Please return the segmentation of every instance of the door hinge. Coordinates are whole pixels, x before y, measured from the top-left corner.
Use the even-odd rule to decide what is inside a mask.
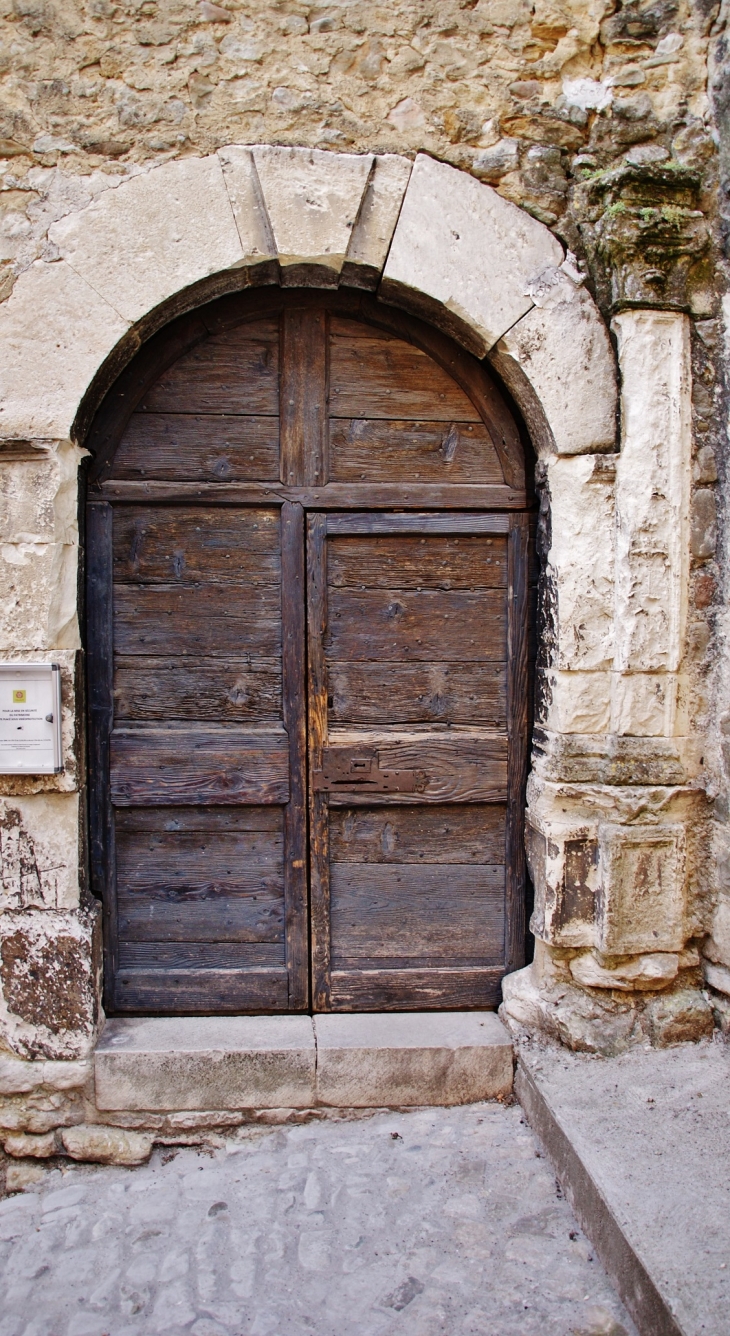
[[[428,777],[423,771],[409,770],[381,770],[378,754],[354,754],[325,751],[321,769],[313,771],[313,786],[316,791],[328,791],[349,790],[379,793],[404,793],[423,792],[428,784]]]

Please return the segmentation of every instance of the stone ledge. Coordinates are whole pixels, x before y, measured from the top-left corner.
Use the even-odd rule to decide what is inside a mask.
[[[450,1105],[509,1096],[512,1085],[512,1044],[506,1030],[493,1012],[430,1013],[250,1017],[117,1019],[107,1022],[94,1056],[96,1103],[99,1112],[149,1113],[241,1109],[369,1108],[389,1106]]]

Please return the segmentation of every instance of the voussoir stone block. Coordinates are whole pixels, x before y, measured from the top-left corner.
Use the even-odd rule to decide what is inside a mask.
[[[503,198],[489,186],[450,166],[419,154],[412,171],[386,263],[380,291],[384,300],[393,300],[431,318],[481,357],[534,305],[528,289],[546,268],[559,266],[564,259],[561,245],[545,226]]]
[[[177,292],[218,272],[242,266],[245,258],[218,156],[191,158],[165,164],[130,179],[103,194],[84,209],[67,215],[51,226],[49,236],[67,262],[128,322],[135,322]]]
[[[357,222],[353,230],[342,272],[342,282],[351,286],[375,289],[383,269],[412,168],[410,160],[394,154],[376,156]]]
[[[65,261],[50,263],[38,261],[19,277],[8,300],[0,304],[0,438],[13,439],[33,438],[58,440],[68,438],[80,403],[97,370],[128,329],[128,321]],[[119,256],[109,258],[111,269],[119,269]]]
[[[337,1107],[369,1107],[423,1105],[449,1105],[507,1097],[512,1087],[513,1060],[510,1037],[493,1012],[338,1014],[316,1015],[314,1021],[317,1044],[317,1103]]]
[[[305,1016],[119,1019],[108,1021],[95,1051],[95,1083],[97,1108],[107,1111],[195,1111],[279,1107],[309,1107],[314,1103],[315,1046],[311,1017]]]
[[[616,450],[617,420],[616,366],[607,328],[593,300],[582,284],[563,268],[549,268],[527,287],[535,306],[506,332],[495,348],[494,362],[522,407],[521,376],[527,379],[548,426],[553,449],[559,454],[572,455]],[[525,413],[529,422],[532,395],[526,396]],[[544,450],[546,444],[537,428],[537,445]],[[510,375],[509,360],[517,366]]]
[[[336,287],[358,217],[373,163],[372,154],[336,154],[320,150],[259,145],[252,152],[284,283],[295,282],[302,277],[302,267],[317,267]]]
[[[256,267],[276,260],[276,249],[262,196],[260,184],[251,149],[243,146],[231,145],[218,151],[225,184],[231,204],[242,248],[244,263]]]

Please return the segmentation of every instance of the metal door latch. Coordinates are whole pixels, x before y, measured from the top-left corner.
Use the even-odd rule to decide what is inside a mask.
[[[424,772],[412,770],[382,770],[377,753],[355,755],[333,751],[325,751],[321,770],[313,771],[313,786],[316,791],[356,790],[377,793],[396,793],[423,792],[429,780]]]

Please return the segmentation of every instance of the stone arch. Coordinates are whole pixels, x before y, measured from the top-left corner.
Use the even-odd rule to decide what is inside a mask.
[[[46,255],[18,278],[10,298],[0,307],[0,439],[80,440],[105,390],[147,336],[176,314],[221,293],[263,283],[335,287],[342,284],[377,290],[380,298],[426,317],[478,356],[488,356],[523,411],[539,454],[591,454],[615,449],[615,365],[606,325],[561,244],[545,226],[464,172],[420,154],[414,163],[394,155],[351,155],[296,148],[230,146],[209,157],[173,161],[106,188],[87,207],[68,214],[50,226]]]

